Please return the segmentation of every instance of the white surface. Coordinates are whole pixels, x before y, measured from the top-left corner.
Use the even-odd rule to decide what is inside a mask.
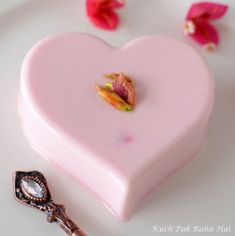
[[[0,135],[0,236],[22,235],[26,236],[53,235],[65,235],[56,225],[46,223],[45,215],[19,204],[14,200],[12,192],[12,172],[18,169],[27,170],[36,169],[42,171],[47,178],[56,202],[64,203],[69,214],[77,222],[92,236],[145,236],[158,234],[152,232],[154,226],[182,225],[215,226],[224,224],[232,227],[232,233],[217,233],[216,235],[235,235],[235,177],[235,79],[235,4],[234,0],[219,1],[230,5],[230,10],[227,16],[216,24],[221,32],[221,43],[219,49],[213,54],[204,54],[215,76],[217,86],[216,93],[216,100],[207,144],[200,156],[189,164],[161,186],[159,190],[150,195],[136,211],[132,218],[127,222],[119,222],[98,202],[72,179],[59,171],[33,151],[23,136],[17,111],[17,99],[21,64],[24,56],[33,44],[45,36],[62,31],[83,31],[92,33],[106,40],[114,46],[120,46],[138,36],[146,34],[165,34],[182,39],[180,28],[185,14],[192,0],[147,0],[129,0],[126,7],[119,12],[122,20],[119,30],[112,32],[103,31],[93,27],[86,18],[83,0],[24,0],[0,0]],[[191,230],[187,235],[214,235],[213,233],[195,233]],[[159,235],[176,235],[178,234],[167,232]]]

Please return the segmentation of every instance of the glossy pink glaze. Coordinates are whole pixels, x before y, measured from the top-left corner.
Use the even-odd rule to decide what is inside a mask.
[[[121,218],[128,217],[138,202],[168,176],[181,166],[199,150],[201,146],[207,131],[208,121],[213,105],[214,84],[205,62],[195,50],[183,42],[165,37],[149,36],[137,39],[118,49],[110,46],[101,40],[90,35],[78,33],[65,33],[42,40],[30,50],[23,64],[21,77],[20,108],[24,131],[33,147],[45,157],[55,163],[89,189],[116,215]],[[137,97],[137,105],[133,112],[123,112],[115,109],[98,96],[95,90],[95,84],[104,84],[105,80],[102,75],[114,72],[123,72],[131,77],[136,85]]]

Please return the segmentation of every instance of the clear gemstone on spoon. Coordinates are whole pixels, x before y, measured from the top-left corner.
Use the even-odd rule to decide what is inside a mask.
[[[22,187],[25,192],[34,197],[39,198],[43,198],[44,194],[42,187],[35,181],[31,179],[25,178],[24,177],[21,181]]]

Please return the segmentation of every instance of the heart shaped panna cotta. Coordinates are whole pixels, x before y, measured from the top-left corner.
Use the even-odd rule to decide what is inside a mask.
[[[165,178],[176,170],[199,151],[207,131],[208,121],[213,105],[214,85],[213,80],[203,59],[193,48],[178,40],[162,37],[150,36],[137,39],[118,49],[110,46],[101,40],[90,35],[78,33],[65,33],[44,39],[31,49],[23,64],[21,79],[20,108],[24,132],[29,141],[38,152],[74,177],[97,196],[115,215],[121,218],[127,218],[137,203],[141,199],[160,184]],[[99,97],[94,86],[105,83],[104,74],[123,72],[131,78],[135,86],[136,92],[136,105],[133,111],[125,112],[116,109]]]

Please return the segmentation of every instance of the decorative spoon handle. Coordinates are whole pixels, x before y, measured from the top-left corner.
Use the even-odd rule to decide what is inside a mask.
[[[73,236],[86,236],[84,232],[66,215],[64,206],[59,204],[56,204],[52,202],[47,205],[47,221],[50,223],[56,222],[68,235]]]
[[[87,236],[66,214],[64,206],[53,202],[47,183],[45,178],[40,172],[36,171],[25,172],[17,171],[14,177],[14,190],[16,200],[25,205],[27,205],[35,208],[46,213],[47,215],[47,221],[50,223],[56,222],[68,235],[73,236]]]

